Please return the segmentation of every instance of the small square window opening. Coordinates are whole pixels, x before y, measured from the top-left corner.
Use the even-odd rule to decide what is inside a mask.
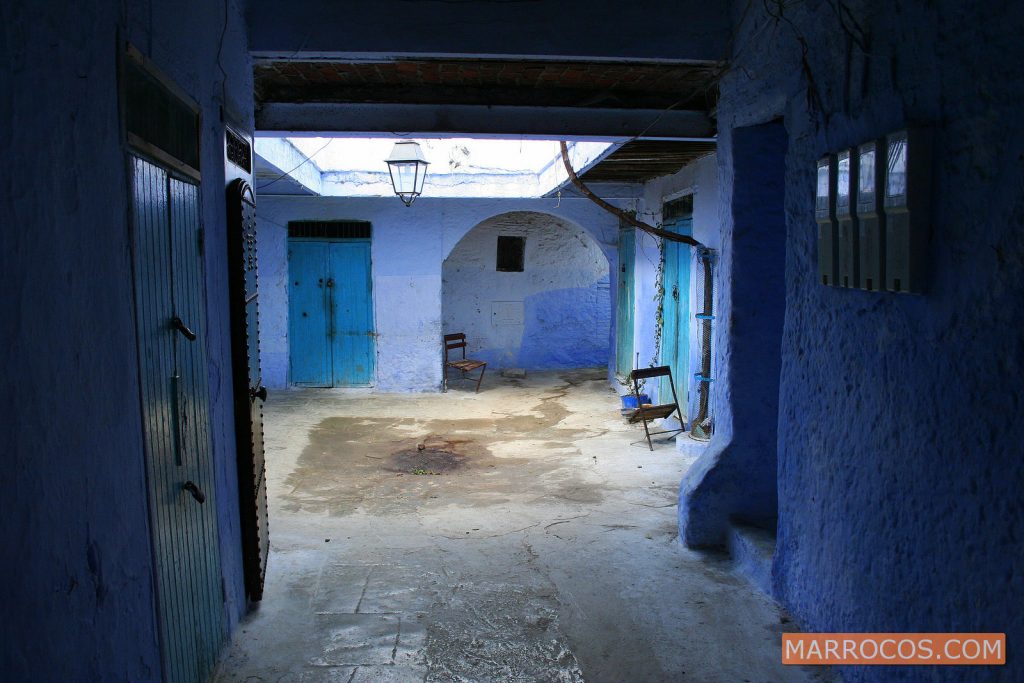
[[[517,236],[498,236],[497,241],[497,249],[496,270],[500,272],[523,272],[524,268],[525,237]]]

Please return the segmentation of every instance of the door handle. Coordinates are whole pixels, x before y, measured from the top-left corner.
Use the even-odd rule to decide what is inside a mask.
[[[186,491],[188,491],[197,502],[201,504],[205,503],[206,497],[200,488],[193,482],[190,480],[185,482],[182,488]]]
[[[267,389],[263,385],[258,388],[250,387],[249,391],[251,400],[255,400],[257,398],[265,402],[267,399]]]
[[[334,282],[333,278],[328,278],[326,283],[328,287],[332,287],[334,286]]]
[[[179,317],[176,316],[171,319],[171,325],[180,332],[188,339],[191,341],[195,341],[197,337],[196,333],[191,330]]]

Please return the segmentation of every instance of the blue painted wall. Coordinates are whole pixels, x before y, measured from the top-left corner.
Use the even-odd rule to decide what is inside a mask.
[[[546,213],[516,211],[491,217],[473,228],[453,249],[443,263],[442,324],[443,333],[464,332],[467,336],[471,357],[486,361],[492,370],[515,367],[531,370],[578,368],[608,365],[611,353],[609,340],[611,311],[608,261],[597,243],[580,227]],[[498,235],[522,236],[525,241],[523,272],[495,272]],[[503,312],[495,309],[495,305],[519,307],[520,320],[499,319]]]
[[[829,3],[787,4],[780,26],[755,4],[737,31],[737,66],[723,79],[718,113],[723,148],[732,140],[732,153],[721,153],[724,211],[733,207],[730,160],[740,156],[737,129],[783,117],[788,135],[785,178],[786,241],[785,314],[781,348],[778,432],[778,547],[773,568],[775,593],[806,628],[818,631],[1006,631],[1010,650],[1007,666],[975,669],[858,667],[842,671],[848,681],[931,680],[1019,681],[1024,675],[1014,652],[1024,640],[1024,555],[1021,551],[1024,519],[1024,420],[1021,416],[1024,346],[1024,267],[1024,126],[1018,110],[1024,98],[1019,27],[1024,25],[1024,5],[1016,1],[984,4],[922,0],[897,3],[846,2],[868,43],[869,56],[859,50],[860,34],[846,35]],[[814,161],[824,152],[851,145],[916,122],[935,125],[930,289],[924,296],[876,294],[822,287],[816,280],[816,236],[813,215]],[[729,400],[738,406],[748,387],[738,381]],[[725,338],[719,351],[727,361],[739,352]],[[808,44],[806,74],[798,37]],[[744,274],[737,263],[730,277],[737,283]]]
[[[1024,11],[1020,2],[966,3],[953,0],[845,1],[862,32],[841,23],[831,3],[784,3],[785,21],[769,17],[761,6],[736,3],[735,66],[724,75],[718,109],[721,239],[698,236],[723,254],[716,354],[722,376],[748,348],[730,326],[752,323],[739,305],[752,248],[742,244],[733,164],[745,157],[739,130],[783,118],[787,136],[785,167],[785,314],[781,337],[776,451],[779,545],[773,569],[775,594],[812,630],[1006,630],[1011,648],[1024,641],[1019,605],[1024,601],[1022,417],[1024,176],[1019,33]],[[233,466],[223,232],[215,229],[224,213],[220,159],[220,105],[249,127],[251,80],[237,3],[223,4],[143,2],[39,3],[11,0],[0,5],[0,113],[0,154],[12,170],[0,183],[0,282],[3,292],[0,338],[10,360],[3,369],[0,411],[7,448],[0,535],[16,560],[1,568],[0,670],[13,680],[154,679],[158,672],[135,359],[123,149],[119,140],[115,60],[118,40],[130,39],[203,105],[208,327],[214,448],[219,477],[221,538],[229,622],[241,609]],[[813,210],[814,160],[823,153],[914,123],[932,123],[937,132],[930,292],[919,297],[834,290],[816,284]],[[440,381],[441,261],[469,228],[508,209],[556,212],[550,199],[496,204],[491,200],[419,201],[409,210],[395,200],[260,199],[263,275],[273,280],[283,265],[284,224],[291,218],[363,218],[374,222],[377,309],[414,311],[379,319],[381,364],[397,370],[380,380],[380,388],[433,390]],[[772,427],[771,417],[735,411],[740,402],[765,390],[763,378],[736,372],[730,389],[715,394],[721,436]],[[588,230],[614,259],[615,220],[584,201],[562,198],[562,215]],[[843,672],[849,681],[962,680],[961,668],[899,670],[867,667]],[[283,384],[288,348],[268,319],[267,374]],[[973,680],[1021,680],[1020,666],[1011,654],[1009,667],[971,670]],[[749,484],[739,474],[722,481],[723,501]],[[650,340],[651,319],[637,309],[637,340]],[[651,264],[656,248],[638,239],[638,264]],[[652,300],[651,278],[638,279],[637,301]],[[705,508],[710,530],[733,510]],[[640,214],[654,219],[655,206],[645,198]],[[273,23],[260,21],[261,36],[273,38]],[[290,25],[281,46],[303,35]]]
[[[0,183],[0,337],[7,358],[0,370],[0,416],[5,445],[3,511],[0,528],[7,560],[0,569],[0,669],[5,680],[158,680],[160,672],[154,605],[136,358],[124,150],[120,142],[116,66],[119,41],[130,40],[201,104],[203,111],[203,213],[206,224],[207,341],[223,566],[228,599],[225,624],[235,623],[242,608],[228,342],[224,233],[217,229],[224,214],[220,105],[235,113],[241,127],[251,127],[251,70],[245,50],[244,26],[236,2],[225,4],[124,2],[44,3],[10,0],[0,5],[0,155],[11,170]]]
[[[374,388],[381,391],[420,392],[438,391],[441,383],[442,287],[442,263],[456,245],[473,228],[488,218],[512,211],[544,212],[583,228],[613,265],[616,260],[617,219],[585,199],[444,199],[421,197],[409,208],[395,198],[286,197],[262,196],[258,198],[258,218],[261,297],[261,345],[264,379],[269,387],[288,386],[287,283],[287,223],[292,220],[361,219],[372,222],[373,289],[377,336],[377,375]],[[610,364],[608,356],[601,363]]]
[[[785,307],[784,282],[786,224],[784,215],[786,132],[779,122],[724,131],[719,136],[718,157],[723,173],[723,192],[720,200],[728,210],[721,223],[720,248],[716,255],[713,338],[715,362],[712,402],[714,418],[714,436],[696,463],[684,475],[680,489],[679,521],[681,538],[690,546],[721,544],[731,516],[774,527],[777,507],[776,484],[776,427],[778,412],[781,334]]]

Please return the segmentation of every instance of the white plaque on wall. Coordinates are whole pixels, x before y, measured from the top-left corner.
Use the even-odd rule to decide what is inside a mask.
[[[494,326],[511,326],[522,325],[524,322],[524,306],[522,301],[496,301],[492,303],[492,322]]]

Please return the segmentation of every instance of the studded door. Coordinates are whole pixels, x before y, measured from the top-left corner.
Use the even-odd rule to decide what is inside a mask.
[[[262,384],[259,348],[256,206],[252,187],[240,178],[228,186],[229,276],[230,282],[233,376],[240,510],[246,592],[248,600],[261,601],[269,552],[268,510],[264,451],[262,406],[268,394]]]

